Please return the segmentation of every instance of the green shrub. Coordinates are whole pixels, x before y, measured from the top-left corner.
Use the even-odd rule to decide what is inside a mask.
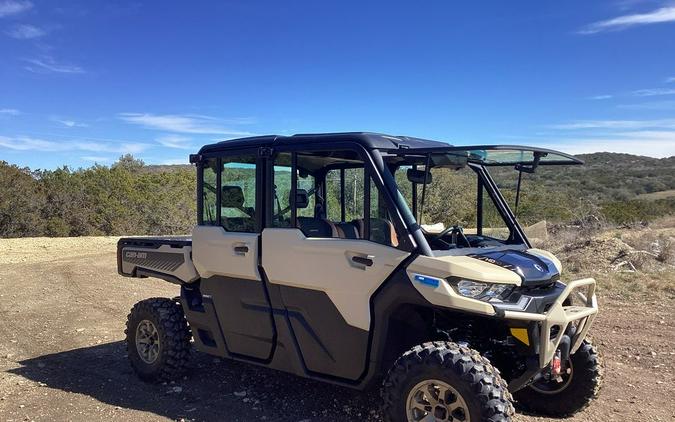
[[[607,202],[601,205],[601,211],[606,220],[611,223],[618,224],[632,224],[642,222],[648,222],[663,216],[675,214],[675,199],[670,198],[668,199],[661,199],[652,201],[642,200],[619,201]]]

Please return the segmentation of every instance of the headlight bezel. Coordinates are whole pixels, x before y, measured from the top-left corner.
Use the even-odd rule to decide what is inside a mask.
[[[459,277],[453,277],[446,279],[455,292],[462,297],[487,302],[494,300],[501,300],[509,296],[516,286],[511,284],[501,283],[493,283],[468,279]]]

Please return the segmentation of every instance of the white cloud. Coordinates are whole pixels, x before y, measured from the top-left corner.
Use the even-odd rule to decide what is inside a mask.
[[[650,102],[647,102],[631,104],[623,104],[617,105],[617,108],[625,109],[640,110],[675,110],[675,101],[654,101]]]
[[[616,134],[624,137],[639,138],[647,140],[662,141],[667,141],[672,142],[675,147],[675,130],[647,130],[643,131],[632,131],[620,132]]]
[[[634,26],[670,22],[675,21],[675,7],[663,7],[648,13],[625,15],[614,18],[593,23],[578,31],[581,34],[595,34],[603,31],[616,30],[622,30]]]
[[[548,128],[566,130],[593,129],[636,129],[659,128],[675,128],[675,119],[663,119],[659,120],[581,120],[568,123],[547,126],[550,127]]]
[[[129,153],[134,154],[139,153],[147,149],[149,145],[141,143],[129,143],[125,142],[117,143],[106,143],[84,140],[55,141],[29,137],[25,136],[11,137],[0,136],[0,147],[20,151],[60,152],[78,151],[120,153]]]
[[[18,0],[0,0],[0,18],[17,14],[21,13],[30,9],[34,6],[30,1]]]
[[[164,146],[169,148],[186,149],[193,149],[193,146],[191,144],[192,139],[191,138],[179,135],[165,135],[155,139],[158,143]]]
[[[111,159],[107,157],[97,156],[82,156],[81,159],[85,161],[88,161],[96,163],[105,163],[113,161]]]
[[[609,152],[624,153],[661,158],[675,156],[675,132],[671,132],[668,139],[654,139],[648,136],[641,136],[638,134],[632,137],[618,138],[599,138],[591,137],[572,139],[563,139],[540,145],[573,154],[580,154],[598,152]]]
[[[607,95],[598,95],[589,97],[589,99],[594,100],[602,100],[609,99],[613,98],[613,95],[609,95],[605,94]]]
[[[87,124],[67,119],[62,119],[54,117],[55,118],[51,118],[52,121],[59,123],[69,128],[81,127],[83,128],[88,126]]]
[[[22,40],[33,39],[41,37],[46,35],[46,31],[32,25],[24,24],[19,24],[4,32],[8,35],[13,38]]]
[[[660,158],[675,156],[675,130],[626,130],[613,132],[603,131],[585,133],[575,132],[573,136],[562,136],[549,133],[530,137],[526,136],[510,137],[506,143],[531,145],[553,149],[572,154],[580,154],[600,152],[626,153],[630,154]]]
[[[547,139],[542,137],[532,138],[536,141],[542,140],[546,146],[575,154],[597,152],[618,152],[657,157],[666,157],[675,155],[675,119],[662,119],[658,120],[582,120],[550,126],[548,127],[559,131],[558,135],[549,133]]]
[[[120,113],[119,118],[126,122],[139,125],[147,128],[167,131],[179,133],[198,134],[214,134],[230,136],[252,136],[250,132],[235,130],[225,127],[226,124],[241,124],[248,123],[250,119],[221,120],[209,116],[193,115],[158,115],[146,113]]]
[[[52,57],[44,57],[40,59],[25,59],[23,60],[29,64],[23,68],[34,73],[55,73],[78,74],[85,73],[85,71],[82,67],[75,65],[60,63],[56,62]]]
[[[675,83],[675,75],[674,77],[670,77],[665,80],[666,83]]]
[[[54,151],[59,150],[56,143],[39,139],[23,137],[11,138],[0,136],[0,147],[4,147],[9,149],[21,151],[32,150]]]
[[[653,89],[643,89],[634,91],[631,93],[633,96],[644,97],[652,96],[671,95],[675,95],[675,89],[667,88],[655,88]]]
[[[19,110],[10,108],[1,108],[0,111],[0,115],[5,115],[16,116],[20,114],[21,114]]]

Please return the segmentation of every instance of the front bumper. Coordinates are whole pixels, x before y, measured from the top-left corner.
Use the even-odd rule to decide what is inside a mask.
[[[563,337],[568,331],[568,327],[573,323],[576,327],[571,338],[571,353],[576,352],[589,330],[598,311],[597,298],[595,294],[596,282],[592,277],[573,281],[567,284],[565,288],[548,310],[544,313],[534,313],[509,310],[504,310],[504,318],[510,320],[538,322],[539,331],[538,335],[539,343],[536,348],[539,356],[539,367],[544,368],[551,362],[558,348]],[[568,298],[572,299],[570,304],[564,305]],[[582,305],[575,305],[578,301]]]

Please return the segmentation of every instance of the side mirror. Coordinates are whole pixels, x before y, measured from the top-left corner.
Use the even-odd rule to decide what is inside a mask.
[[[409,181],[416,184],[425,184],[425,174],[426,176],[426,183],[431,185],[432,181],[432,175],[430,172],[428,173],[422,170],[417,170],[412,168],[407,170],[406,174]]]

